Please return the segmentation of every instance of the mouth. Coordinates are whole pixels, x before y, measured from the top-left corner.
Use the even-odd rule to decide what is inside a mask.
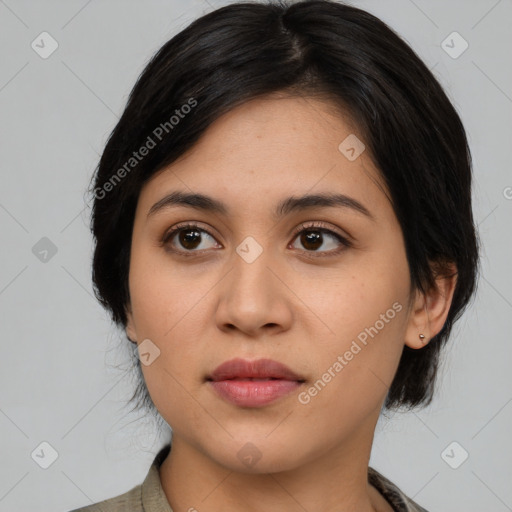
[[[262,359],[251,361],[238,358],[226,362],[217,367],[206,379],[219,396],[223,399],[239,407],[262,407],[283,397],[302,386],[306,379],[294,372],[284,364],[268,359]]]

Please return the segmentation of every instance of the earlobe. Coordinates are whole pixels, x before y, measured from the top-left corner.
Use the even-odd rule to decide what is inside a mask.
[[[435,336],[441,331],[446,321],[452,301],[457,279],[456,268],[452,263],[449,267],[450,274],[437,277],[435,285],[428,292],[424,294],[418,291],[410,316],[405,338],[405,344],[409,347],[415,349],[420,349],[427,345],[431,340]]]

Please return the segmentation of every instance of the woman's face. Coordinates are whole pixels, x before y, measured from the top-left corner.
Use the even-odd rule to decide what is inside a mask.
[[[190,152],[151,179],[140,194],[133,231],[129,280],[131,303],[127,332],[139,345],[145,381],[156,408],[173,429],[173,438],[220,464],[236,471],[263,472],[296,468],[320,456],[369,447],[384,398],[395,373],[404,344],[419,334],[413,321],[415,308],[409,308],[410,282],[402,232],[378,175],[361,143],[356,129],[331,111],[330,105],[311,99],[269,97],[245,103],[214,122]],[[280,374],[272,381],[247,376],[248,367],[234,366],[231,374],[219,374],[215,383],[210,380],[219,364],[235,359],[276,361],[287,366],[296,376]],[[200,194],[211,198],[211,202],[196,201],[196,206],[171,202],[149,211],[167,196],[178,191],[183,194]],[[294,200],[305,195],[344,195],[347,199],[327,206],[320,201],[294,204]],[[225,211],[205,208],[221,202]],[[176,226],[183,228],[175,234],[165,237]]]

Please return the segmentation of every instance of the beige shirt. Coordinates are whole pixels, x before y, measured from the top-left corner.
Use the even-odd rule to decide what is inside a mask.
[[[171,444],[167,444],[159,451],[154,460],[143,483],[136,486],[126,493],[70,512],[173,512],[167,500],[160,482],[159,468],[169,453]],[[369,466],[368,471],[368,481],[376,488],[389,503],[395,512],[428,512],[411,500],[401,492],[399,488],[374,469]]]

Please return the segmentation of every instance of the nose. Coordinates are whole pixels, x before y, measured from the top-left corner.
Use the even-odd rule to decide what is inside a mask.
[[[242,332],[251,337],[256,337],[271,333],[275,334],[289,329],[293,321],[292,304],[292,294],[284,271],[270,252],[265,250],[253,261],[244,258],[237,253],[233,254],[231,270],[219,284],[218,293],[218,301],[215,317],[218,328],[226,332],[237,330]]]

